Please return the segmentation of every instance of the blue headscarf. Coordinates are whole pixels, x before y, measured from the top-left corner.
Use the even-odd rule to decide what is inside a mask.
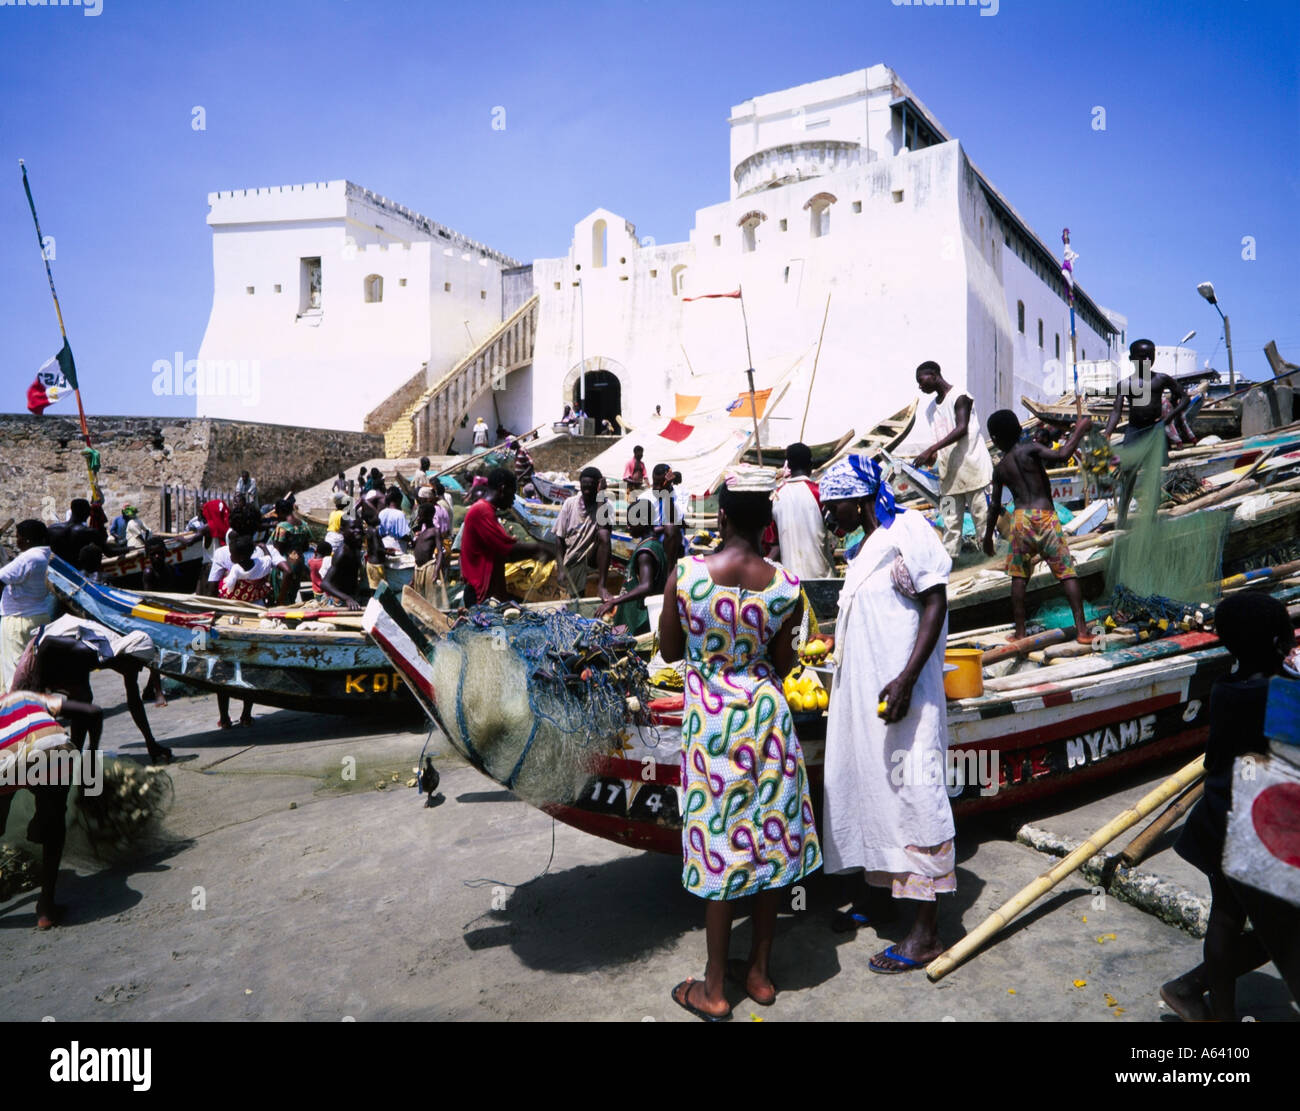
[[[822,477],[819,484],[819,493],[822,503],[835,500],[873,498],[876,520],[881,527],[889,528],[898,514],[905,511],[897,507],[892,489],[884,479],[879,463],[867,456],[851,454],[833,465]]]

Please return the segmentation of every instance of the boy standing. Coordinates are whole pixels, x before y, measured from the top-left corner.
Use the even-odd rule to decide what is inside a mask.
[[[1021,444],[1022,426],[1011,410],[998,410],[988,420],[989,434],[1004,456],[993,470],[993,505],[1000,509],[1003,486],[1010,490],[1015,508],[1007,569],[1012,578],[1011,600],[1016,639],[1026,637],[1025,605],[1027,586],[1036,559],[1044,559],[1061,585],[1074,615],[1077,641],[1090,644],[1075,567],[1051,495],[1051,487],[1045,464],[1067,462],[1092,423],[1088,416],[1079,421],[1059,449],[1053,450],[1034,441]],[[990,513],[982,544],[986,555],[994,555],[995,514]]]
[[[915,458],[916,467],[927,467],[937,464],[940,482],[940,512],[944,523],[943,544],[950,557],[956,559],[961,551],[965,513],[970,511],[976,538],[984,528],[988,514],[986,493],[992,474],[992,460],[982,437],[972,398],[958,390],[944,378],[938,363],[926,360],[916,368],[916,381],[919,389],[933,398],[922,412],[935,441]]]

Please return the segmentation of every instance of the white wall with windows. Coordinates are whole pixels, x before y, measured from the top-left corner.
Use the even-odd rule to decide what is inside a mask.
[[[260,388],[255,399],[246,392],[196,397],[197,416],[286,421],[322,428],[360,429],[367,414],[428,363],[428,377],[434,381],[500,324],[502,272],[516,261],[351,183],[335,182],[209,194],[209,223],[213,230],[214,304],[198,355],[201,361],[256,361]]]

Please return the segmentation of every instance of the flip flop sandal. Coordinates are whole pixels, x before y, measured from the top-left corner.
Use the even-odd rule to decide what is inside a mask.
[[[869,960],[869,967],[872,972],[886,975],[899,974],[923,968],[926,962],[913,960],[899,953],[895,946],[891,946],[881,953]],[[875,961],[881,958],[892,960],[902,964],[902,968],[895,969],[883,968],[876,965]]]
[[[747,985],[748,967],[742,959],[732,959],[727,961],[726,972],[727,978],[742,988],[750,1000],[759,1006],[766,1007],[772,1006],[776,1002],[777,989],[773,983],[773,994],[771,998],[765,1000],[752,995],[748,990]]]
[[[831,928],[834,933],[849,933],[870,925],[871,921],[869,916],[854,909],[847,911],[836,911],[831,920]]]
[[[689,994],[690,986],[696,982],[693,978],[688,978],[674,987],[670,994],[674,1002],[688,1012],[707,1022],[721,1022],[730,1020],[732,1016],[731,1009],[721,1015],[715,1015],[696,1007],[689,1002]],[[678,996],[684,987],[685,992]]]

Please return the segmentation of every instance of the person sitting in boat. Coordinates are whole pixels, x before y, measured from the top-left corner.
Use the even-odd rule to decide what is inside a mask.
[[[861,527],[866,537],[846,570],[833,644],[836,679],[828,717],[824,773],[823,839],[828,872],[863,871],[867,887],[848,912],[837,914],[831,927],[842,933],[883,920],[886,911],[866,895],[871,888],[888,890],[894,899],[914,902],[917,911],[904,939],[869,958],[871,971],[890,975],[918,969],[943,951],[938,932],[937,896],[956,891],[954,824],[946,785],[948,730],[943,671],[947,616],[946,588],[952,560],[922,513],[899,509],[876,461],[856,453],[833,465],[822,477],[819,490],[830,522],[842,534]]]
[[[1021,443],[1022,426],[1012,410],[996,410],[988,419],[989,436],[1004,455],[993,471],[993,504],[1000,506],[1004,487],[1010,491],[1015,506],[1007,569],[1011,579],[1011,605],[1016,639],[1026,636],[1026,597],[1028,580],[1038,559],[1045,561],[1061,585],[1074,616],[1076,640],[1084,644],[1091,643],[1074,562],[1051,495],[1051,482],[1045,466],[1067,464],[1091,426],[1091,418],[1086,416],[1076,424],[1060,449],[1049,449],[1034,441]],[[984,553],[993,556],[996,518],[990,514],[982,540]]]
[[[590,573],[597,574],[597,592],[603,603],[611,598],[606,584],[611,550],[611,502],[602,494],[603,475],[597,467],[587,467],[579,475],[579,492],[564,501],[557,516],[554,529],[561,566],[573,598],[580,598],[585,595]]]
[[[307,576],[306,561],[313,542],[311,530],[297,515],[294,502],[287,498],[276,503],[277,524],[271,536],[271,545],[280,553],[288,571],[274,570],[272,580],[273,595],[279,604],[290,604],[296,599],[303,579]]]
[[[1234,768],[1237,757],[1265,754],[1269,748],[1264,726],[1270,679],[1284,673],[1284,663],[1297,641],[1285,604],[1268,594],[1244,591],[1225,598],[1214,611],[1215,632],[1238,663],[1233,674],[1216,682],[1211,689],[1204,794],[1192,809],[1174,846],[1176,852],[1208,876],[1212,900],[1200,965],[1159,989],[1162,1000],[1185,1021],[1237,1021],[1235,989],[1237,979],[1273,959],[1296,1000],[1300,1000],[1300,909],[1227,878],[1222,867],[1228,817],[1232,804]],[[1253,929],[1245,930],[1248,917]]]
[[[323,595],[334,599],[350,609],[362,609],[358,598],[363,564],[362,549],[363,540],[361,528],[342,524],[339,545],[322,565],[321,574],[321,587]]]
[[[264,549],[259,551],[251,536],[238,534],[233,537],[229,546],[229,552],[231,564],[219,584],[219,593],[222,598],[258,605],[267,605],[272,597],[272,587],[271,576],[275,566],[272,557]]]
[[[124,507],[123,513],[127,520],[126,535],[126,548],[128,552],[144,551],[151,532],[140,519],[138,509],[129,505]]]
[[[505,601],[510,599],[505,580],[505,563],[529,559],[547,560],[556,558],[550,546],[540,542],[518,542],[497,522],[496,513],[506,511],[513,505],[516,489],[514,474],[502,468],[496,468],[487,475],[485,495],[471,505],[462,525],[460,555],[461,574],[465,582],[464,605],[469,606],[490,598]]]
[[[128,505],[124,504],[120,513],[112,521],[109,526],[109,537],[112,543],[121,548],[125,547],[126,539],[127,517],[125,511]]]
[[[645,598],[662,594],[666,582],[667,562],[662,543],[653,534],[654,502],[642,496],[628,506],[627,519],[628,532],[637,544],[628,562],[622,593],[602,603],[595,613],[598,618],[615,613],[614,624],[625,628],[627,633],[634,636],[651,631]]]
[[[166,544],[161,538],[151,537],[147,544],[147,562],[142,574],[142,586],[147,592],[157,593],[178,592],[180,583],[178,569],[168,563]]]
[[[75,565],[88,582],[98,584],[103,582],[102,569],[104,555],[103,550],[98,544],[88,544],[79,551]]]
[[[93,728],[102,721],[102,710],[97,706],[52,694],[15,690],[0,696],[0,767],[18,759],[29,762],[52,752],[75,753],[66,729],[55,719],[64,718],[84,731]],[[40,892],[35,907],[38,929],[47,930],[59,924],[66,909],[55,904],[55,889],[66,836],[68,784],[28,784],[35,801],[35,815],[28,827],[27,837],[41,845]],[[4,833],[13,796],[20,787],[0,785],[0,835]]]
[[[1129,357],[1134,369],[1131,376],[1117,384],[1116,395],[1103,433],[1108,440],[1122,419],[1125,397],[1129,402],[1129,421],[1121,443],[1127,446],[1144,441],[1148,435],[1159,437],[1159,447],[1156,453],[1156,465],[1163,467],[1168,462],[1168,439],[1165,433],[1167,421],[1177,420],[1192,400],[1177,380],[1167,374],[1153,372],[1156,350],[1153,341],[1139,338],[1130,345]],[[1140,466],[1129,464],[1121,466],[1119,486],[1117,528],[1124,529]],[[1164,400],[1167,393],[1174,407],[1165,414]]]
[[[790,887],[823,865],[803,755],[782,690],[782,680],[795,663],[795,635],[803,618],[798,580],[760,555],[761,535],[770,518],[771,480],[731,474],[719,494],[719,524],[724,544],[717,554],[680,560],[666,584],[658,634],[665,661],[687,660],[681,767],[683,887],[705,901],[707,962],[703,983],[688,978],[672,990],[673,1001],[707,1022],[731,1017],[723,980],[732,979],[760,1006],[772,1005],[777,993],[768,969],[778,910]],[[751,948],[746,960],[727,961],[736,899],[754,895]]]

